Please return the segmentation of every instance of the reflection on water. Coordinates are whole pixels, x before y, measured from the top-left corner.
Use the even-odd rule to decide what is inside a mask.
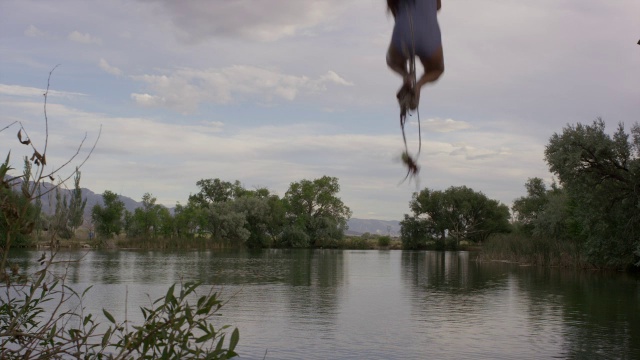
[[[600,358],[621,359],[640,358],[640,282],[637,278],[622,274],[541,269],[498,263],[478,263],[473,261],[474,255],[466,252],[358,251],[324,250],[265,250],[261,251],[195,251],[173,252],[145,251],[115,251],[63,252],[58,259],[82,260],[58,265],[55,271],[66,274],[69,284],[81,290],[93,284],[85,305],[88,310],[100,313],[104,307],[122,320],[126,304],[129,321],[138,321],[137,308],[164,294],[170,284],[194,279],[217,287],[229,301],[222,310],[220,321],[240,328],[241,338],[239,349],[243,359],[274,359],[424,359],[478,359]],[[24,268],[33,263],[41,253],[31,251],[13,252],[14,260]]]

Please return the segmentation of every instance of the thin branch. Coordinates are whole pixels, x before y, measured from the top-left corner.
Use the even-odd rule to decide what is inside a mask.
[[[0,132],[1,132],[7,129],[13,125],[19,122],[17,121],[15,121],[10,124],[1,129],[0,128]]]
[[[61,64],[57,64],[50,72],[48,77],[46,90],[44,94],[44,106],[45,128],[46,133],[45,140],[45,144],[44,146],[43,157],[46,153],[48,142],[48,127],[47,106],[47,101],[50,85],[50,81],[53,71]]]
[[[62,180],[56,185],[49,189],[43,193],[39,194],[36,198],[41,197],[45,195],[54,190],[67,181],[83,166],[92,154],[99,140],[101,135],[102,125],[100,127],[99,133],[91,149],[83,161],[77,166],[75,171]],[[86,138],[86,133],[76,152],[67,162],[50,173],[46,175],[42,175],[39,180],[43,179],[47,177],[52,177],[55,173],[59,171],[67,165],[78,155],[83,144]]]

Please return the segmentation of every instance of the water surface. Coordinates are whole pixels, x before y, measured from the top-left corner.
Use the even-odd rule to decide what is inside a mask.
[[[119,321],[124,318],[126,304],[128,320],[140,321],[138,308],[163,295],[171,284],[195,279],[217,288],[228,302],[222,309],[221,322],[237,326],[241,334],[238,352],[245,359],[284,359],[541,359],[546,358],[625,359],[640,358],[640,279],[626,274],[545,269],[501,263],[479,263],[474,261],[475,256],[467,252],[360,251],[326,250],[192,251],[174,252],[117,250],[119,251],[60,252],[59,259],[82,259],[56,270],[67,273],[67,282],[80,289],[93,285],[86,298],[85,308],[100,314],[102,307],[113,313]],[[14,259],[25,267],[42,253],[26,251],[14,253]]]

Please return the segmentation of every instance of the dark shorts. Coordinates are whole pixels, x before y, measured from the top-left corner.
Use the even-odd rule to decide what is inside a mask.
[[[437,20],[437,0],[409,0],[401,2],[399,10],[396,16],[391,42],[391,46],[403,54],[408,51],[409,56],[412,52],[412,44],[415,44],[415,55],[422,57],[431,57],[442,45],[440,29]]]

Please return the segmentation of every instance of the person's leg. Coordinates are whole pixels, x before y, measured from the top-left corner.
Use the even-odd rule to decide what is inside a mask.
[[[417,88],[421,87],[428,83],[438,80],[444,71],[443,49],[441,45],[431,56],[427,57],[419,57],[424,67],[424,73],[417,82]]]
[[[416,87],[414,88],[416,103],[419,103],[421,89],[424,85],[428,83],[435,82],[441,76],[444,71],[443,49],[441,45],[430,57],[419,57],[424,67],[424,73],[416,83]]]
[[[399,51],[391,44],[389,47],[386,58],[387,64],[393,71],[397,73],[403,78],[403,82],[408,82],[409,74],[407,68],[407,60],[400,51]]]

